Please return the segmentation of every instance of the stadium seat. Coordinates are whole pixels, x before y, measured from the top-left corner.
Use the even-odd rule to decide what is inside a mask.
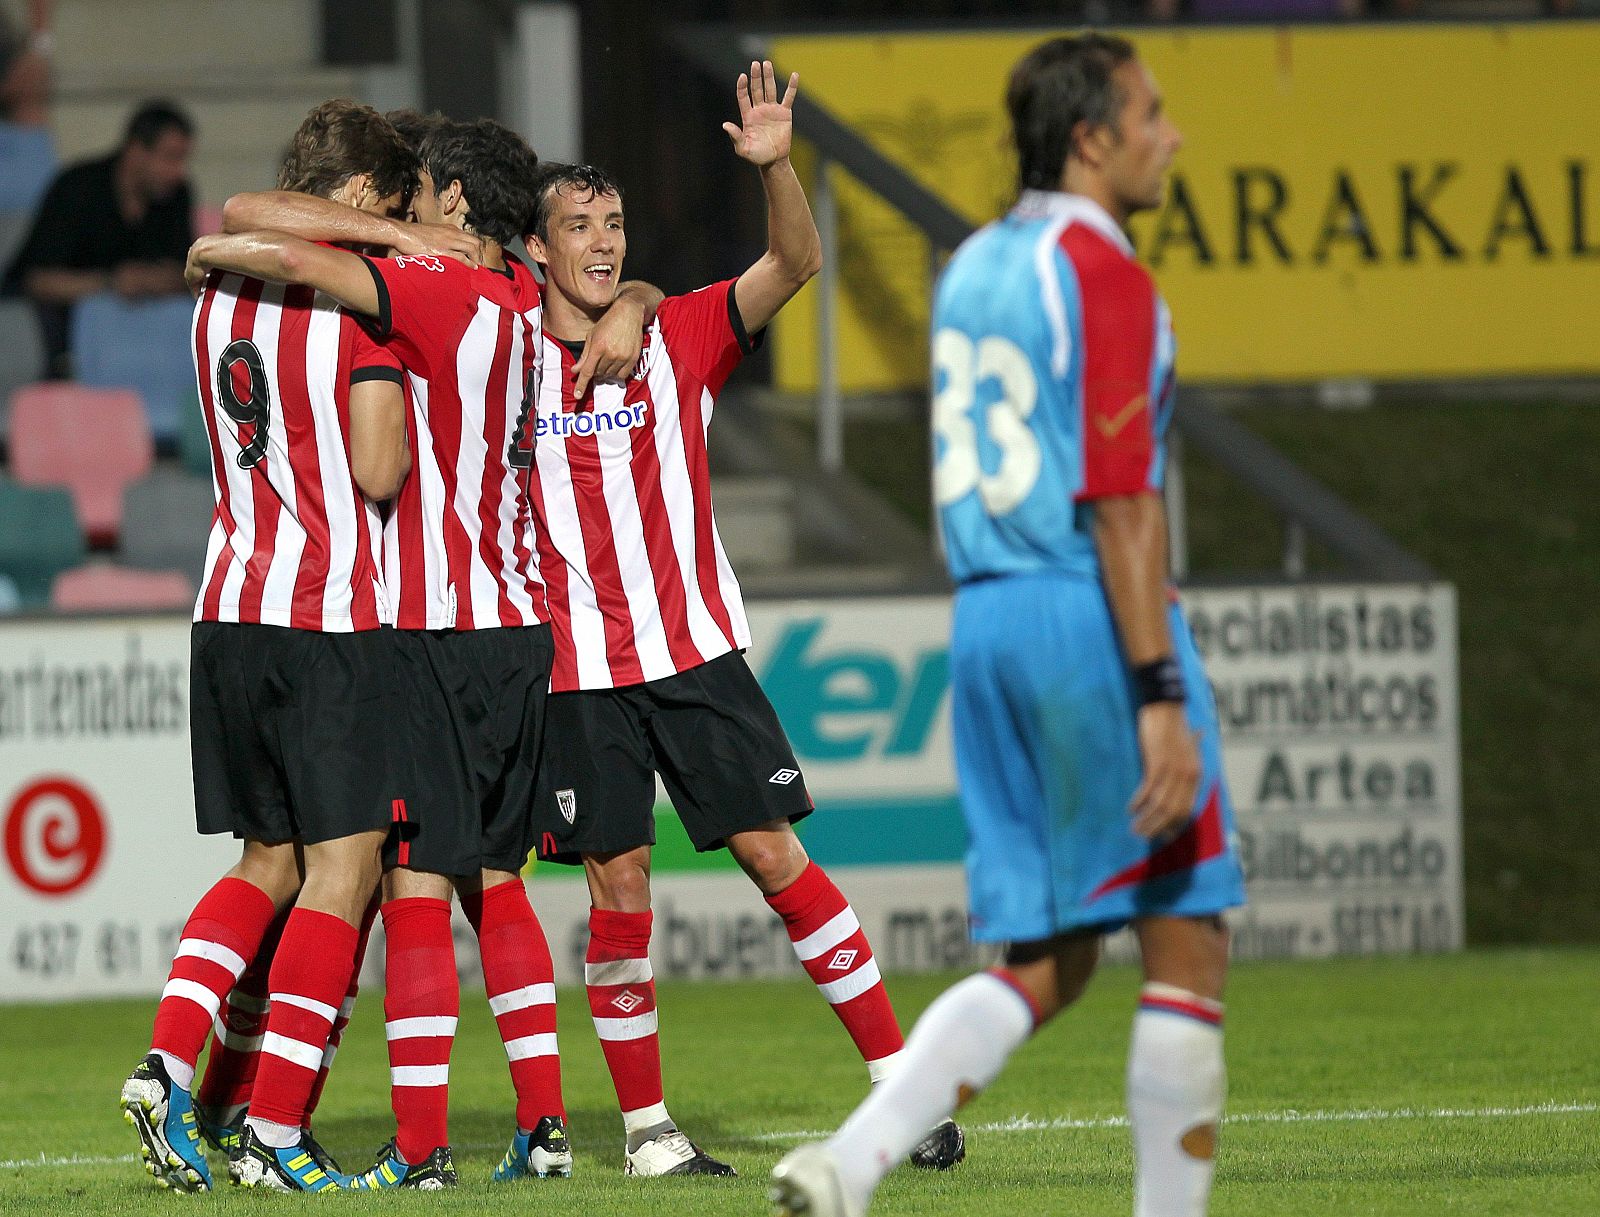
[[[18,211],[31,214],[55,176],[58,164],[53,137],[46,128],[0,123],[0,180],[6,184],[6,205]]]
[[[45,358],[37,319],[30,305],[22,300],[0,300],[0,442],[9,438],[9,410],[11,399],[17,390],[38,380],[44,369]]]
[[[25,608],[47,604],[53,579],[61,571],[83,562],[85,545],[77,520],[71,495],[65,488],[25,486],[0,478],[0,573],[14,584]]]
[[[186,297],[166,297],[154,300],[131,302],[107,293],[86,298],[74,307],[69,341],[75,376],[81,383],[97,387],[137,389],[142,397],[154,436],[164,444],[177,445],[180,431],[180,412],[193,394],[195,383],[189,342],[194,303]]]
[[[202,405],[199,400],[198,391],[192,387],[180,410],[177,444],[178,454],[185,469],[191,473],[210,478],[214,473],[209,437]]]
[[[51,591],[51,606],[59,612],[81,612],[187,610],[193,606],[195,591],[190,579],[179,570],[155,571],[136,570],[105,563],[92,563],[59,573],[54,580]]]
[[[9,443],[11,471],[22,484],[64,486],[71,491],[83,532],[97,545],[114,544],[120,532],[125,487],[150,472],[154,457],[151,433],[137,392],[125,389],[96,389],[70,383],[51,383],[26,386],[12,397]]]
[[[120,556],[129,566],[149,570],[180,570],[198,585],[203,572],[209,531],[215,509],[211,479],[176,470],[161,469],[127,488]]]

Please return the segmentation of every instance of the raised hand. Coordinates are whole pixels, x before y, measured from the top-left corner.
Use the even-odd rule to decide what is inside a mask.
[[[741,73],[736,86],[736,97],[740,112],[740,124],[723,123],[723,130],[728,133],[737,155],[759,167],[768,165],[787,157],[790,151],[793,125],[793,107],[798,87],[799,73],[791,74],[785,91],[780,101],[774,67],[770,61],[752,62],[749,73]]]

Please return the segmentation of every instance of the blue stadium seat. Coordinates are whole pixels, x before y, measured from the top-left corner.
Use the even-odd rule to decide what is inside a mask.
[[[53,137],[45,128],[0,123],[0,180],[6,183],[6,206],[30,214],[50,185],[59,167]]]
[[[66,488],[22,486],[7,479],[0,479],[0,573],[14,584],[25,608],[48,605],[54,576],[83,562],[86,550],[85,540],[78,524],[72,496]]]
[[[138,390],[144,401],[153,433],[162,446],[177,446],[182,426],[181,412],[190,406],[196,388],[189,342],[194,303],[186,297],[171,297],[132,303],[110,293],[85,298],[73,310],[70,344],[76,380],[95,387],[130,387]]]

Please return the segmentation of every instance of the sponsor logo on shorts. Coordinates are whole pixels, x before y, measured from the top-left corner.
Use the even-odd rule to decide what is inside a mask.
[[[770,784],[786,786],[794,782],[801,775],[797,769],[783,768],[775,772],[769,779]]]
[[[858,955],[858,951],[854,949],[844,949],[836,952],[829,962],[829,969],[833,971],[846,971],[852,967]]]
[[[556,791],[556,796],[558,807],[563,817],[569,825],[575,823],[576,807],[576,798],[574,789],[569,788]]]
[[[614,998],[612,1004],[625,1014],[629,1014],[643,1003],[645,999],[629,990]]]

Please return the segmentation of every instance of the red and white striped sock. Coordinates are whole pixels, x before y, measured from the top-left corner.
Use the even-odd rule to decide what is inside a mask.
[[[291,1145],[305,1122],[307,1105],[343,995],[348,988],[359,929],[332,914],[296,907],[287,921],[269,978],[271,1004],[247,1120],[268,1145]]]
[[[203,1079],[195,1093],[195,1102],[206,1110],[207,1117],[219,1124],[231,1124],[247,1110],[258,1066],[260,1045],[268,1023],[270,972],[291,907],[273,919],[251,963],[230,992],[219,1013]]]
[[[654,980],[648,951],[653,917],[652,912],[632,913],[591,909],[589,920],[590,938],[586,955],[585,974],[589,1006],[624,1119],[629,1151],[673,1126],[664,1103]]]
[[[783,919],[798,959],[844,1025],[866,1063],[873,1082],[885,1077],[904,1044],[903,1037],[867,938],[848,902],[822,869],[812,861],[791,886],[767,898],[768,905]]]
[[[557,1036],[553,963],[546,938],[520,878],[462,898],[463,909],[478,938],[487,997],[506,1050],[517,1101],[516,1120],[520,1131],[531,1131],[543,1115],[565,1117]]]
[[[308,1101],[306,1127],[310,1128],[310,1121],[318,1106],[343,1035],[350,1021],[359,989],[359,983],[372,927],[378,912],[379,902],[375,899],[368,907],[359,928],[352,970],[345,997],[340,1005],[321,1064]]]
[[[406,1163],[419,1164],[436,1148],[448,1144],[448,1080],[450,1056],[458,1020],[460,1000],[448,900],[412,896],[386,902],[382,911],[386,940],[385,1028],[391,1069],[391,1101],[397,1124],[397,1148]]]
[[[253,958],[277,910],[266,892],[242,879],[226,876],[211,888],[196,905],[184,927],[168,979],[162,993],[153,1028],[151,1050],[162,1055],[172,1080],[183,1089],[192,1088],[195,1066],[226,997]]]

